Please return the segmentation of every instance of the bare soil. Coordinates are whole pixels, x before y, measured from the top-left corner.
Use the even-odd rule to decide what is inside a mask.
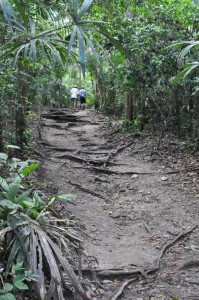
[[[145,137],[138,134],[121,132],[119,122],[115,120],[110,120],[94,110],[82,110],[63,109],[45,111],[42,116],[42,139],[39,150],[43,156],[42,173],[43,179],[50,181],[58,190],[59,194],[75,194],[75,199],[61,204],[60,209],[63,216],[66,214],[77,221],[80,235],[84,242],[83,246],[86,256],[82,255],[82,269],[84,281],[89,281],[91,291],[90,295],[91,299],[112,300],[135,299],[133,300],[199,299],[199,237],[198,233],[199,195],[198,175],[199,167],[199,160],[197,154],[188,153],[184,148],[185,144],[176,140],[172,137],[165,137],[161,140],[155,137]],[[89,277],[90,271],[97,276]]]

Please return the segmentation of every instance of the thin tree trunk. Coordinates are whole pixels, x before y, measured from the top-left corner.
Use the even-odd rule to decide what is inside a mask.
[[[18,106],[16,110],[15,118],[16,124],[16,137],[17,143],[21,148],[21,150],[26,142],[27,142],[25,138],[24,133],[26,129],[26,122],[25,118],[26,114],[27,98],[28,94],[28,88],[27,81],[25,75],[25,71],[21,61],[19,61],[18,64],[17,86],[17,90]]]
[[[128,130],[130,127],[131,121],[132,121],[134,116],[133,101],[133,94],[131,89],[130,89],[126,92],[125,101],[125,106],[124,110],[125,120],[125,126]]]
[[[181,136],[181,101],[179,95],[179,87],[176,87],[173,92],[173,97],[175,105],[175,113],[176,125],[178,138],[182,137]]]
[[[4,152],[4,148],[3,137],[3,122],[0,118],[0,152]]]

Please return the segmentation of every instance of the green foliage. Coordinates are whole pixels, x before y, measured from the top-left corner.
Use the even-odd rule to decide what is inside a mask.
[[[11,291],[16,288],[21,291],[28,289],[28,285],[23,281],[30,281],[35,280],[39,276],[40,280],[35,282],[36,289],[39,299],[45,299],[48,289],[46,281],[49,277],[52,283],[52,294],[59,292],[59,299],[63,299],[63,293],[62,289],[63,281],[63,270],[67,275],[75,289],[79,294],[86,298],[84,291],[67,259],[61,249],[65,249],[68,242],[80,242],[73,232],[63,226],[57,226],[57,218],[53,214],[55,200],[66,201],[74,199],[74,195],[54,195],[46,200],[42,199],[36,191],[27,184],[26,177],[37,168],[38,163],[21,162],[17,159],[15,172],[13,173],[13,167],[10,161],[8,167],[12,172],[7,180],[0,176],[0,238],[1,242],[0,253],[1,262],[5,262],[5,268],[4,279],[7,280],[11,271],[13,275],[12,284],[3,286],[2,293],[4,298],[14,299]],[[64,220],[58,219],[59,223],[66,224],[68,228],[68,223]],[[24,264],[28,268],[21,273]],[[1,155],[4,163],[6,155]]]
[[[110,29],[113,35],[121,44],[125,51],[118,52],[118,48],[112,43],[105,39],[103,45],[105,52],[105,59],[103,62],[104,72],[103,77],[98,80],[98,84],[100,93],[100,105],[106,114],[115,114],[121,117],[121,111],[124,112],[128,97],[128,92],[132,90],[131,108],[130,117],[126,115],[128,111],[125,111],[125,118],[132,122],[142,115],[140,126],[154,129],[171,130],[180,137],[182,137],[189,133],[194,139],[197,133],[193,129],[198,121],[198,113],[195,83],[197,78],[198,54],[197,43],[192,40],[197,36],[198,28],[198,10],[191,3],[191,1],[172,1],[145,1],[141,7],[139,2],[134,1],[125,5],[121,0],[116,8],[112,0],[100,9],[101,19],[103,19],[103,13],[111,24]],[[183,48],[183,40],[187,40],[187,47]],[[168,47],[171,43],[176,45],[176,47]],[[187,58],[187,53],[191,53],[191,57]],[[106,13],[111,10],[111,14]],[[183,122],[186,118],[187,122]]]
[[[24,271],[23,264],[23,262],[19,262],[17,263],[12,265],[12,268],[10,274],[11,280],[8,281],[10,282],[3,283],[3,286],[1,290],[0,288],[0,300],[16,300],[15,295],[20,291],[28,290],[29,289],[28,285],[23,281],[29,281],[29,282],[33,281],[37,281],[37,277],[33,274],[31,270],[27,271]]]

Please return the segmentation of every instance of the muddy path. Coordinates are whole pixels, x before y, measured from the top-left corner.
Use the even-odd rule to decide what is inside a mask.
[[[198,161],[197,157],[189,156],[184,157],[172,155],[172,148],[163,151],[155,150],[152,138],[145,138],[131,134],[121,134],[114,123],[110,123],[108,119],[93,110],[77,111],[65,109],[44,111],[42,115],[42,146],[41,150],[44,156],[43,165],[43,177],[52,182],[57,188],[60,194],[72,194],[76,195],[75,199],[62,205],[62,215],[67,212],[78,222],[82,239],[84,240],[84,250],[87,256],[87,261],[82,258],[83,270],[96,270],[96,275],[98,287],[93,283],[93,290],[92,299],[114,300],[119,299],[151,300],[166,299],[199,299],[199,265],[193,261],[199,261],[199,239],[197,227],[199,210]],[[127,285],[123,285],[127,280],[132,281]]]

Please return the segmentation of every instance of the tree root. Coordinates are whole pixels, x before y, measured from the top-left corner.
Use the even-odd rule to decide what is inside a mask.
[[[145,274],[153,273],[159,270],[160,266],[160,262],[163,256],[167,249],[168,249],[173,245],[179,240],[189,234],[195,229],[199,226],[197,225],[195,225],[195,226],[188,230],[183,232],[183,231],[174,239],[166,244],[162,249],[156,263],[155,267],[150,270],[144,271]],[[112,300],[116,300],[120,297],[123,292],[124,289],[129,283],[137,280],[137,278],[130,278],[122,284],[122,285],[118,291],[111,299]],[[134,270],[131,274],[131,275],[135,274],[139,274],[143,275],[143,269],[138,269],[140,270]],[[110,269],[111,273],[113,272]],[[121,275],[121,271],[119,274]],[[122,274],[125,274],[125,270],[124,273]],[[105,271],[104,274],[106,274]],[[99,272],[98,275],[100,274]],[[103,274],[102,272],[101,274]],[[110,276],[110,273],[109,274]]]
[[[74,182],[70,181],[72,180],[67,180],[68,183],[77,187],[85,192],[97,197],[102,199],[105,200],[106,204],[107,203],[111,201],[103,195],[97,192],[92,190],[87,187],[85,187],[82,185],[78,183]]]
[[[136,172],[132,171],[126,172],[122,172],[114,171],[109,169],[94,167],[93,166],[89,168],[92,169],[92,170],[107,174],[125,175],[131,175],[135,174],[140,175],[157,175],[157,173],[153,172]]]
[[[156,268],[151,271],[151,273],[153,270],[153,272],[158,270],[160,266],[160,262],[166,250],[170,248],[173,245],[179,240],[185,236],[189,234],[195,229],[199,226],[197,225],[195,225],[195,226],[188,230],[183,232],[183,231],[173,240],[165,245],[161,251],[161,252],[158,259],[156,264]],[[146,272],[149,273],[150,271]]]
[[[133,144],[135,142],[133,141],[130,142],[125,145],[119,146],[118,147],[116,150],[112,151],[109,153],[107,158],[105,162],[104,161],[104,166],[105,168],[111,158],[114,158],[112,157],[117,155],[117,154]]]
[[[124,288],[130,284],[132,282],[137,280],[137,278],[131,278],[127,280],[122,284],[122,285],[118,291],[111,299],[112,300],[116,300],[122,295]]]
[[[82,163],[92,165],[90,164],[94,165],[101,166],[104,164],[104,161],[100,160],[99,161],[84,159],[80,157],[73,155],[67,154],[66,154],[59,156],[55,156],[55,158],[63,159],[63,158],[73,161]],[[109,162],[109,164],[119,166],[117,165],[121,165],[122,164],[118,164]],[[124,165],[123,163],[122,165]]]

